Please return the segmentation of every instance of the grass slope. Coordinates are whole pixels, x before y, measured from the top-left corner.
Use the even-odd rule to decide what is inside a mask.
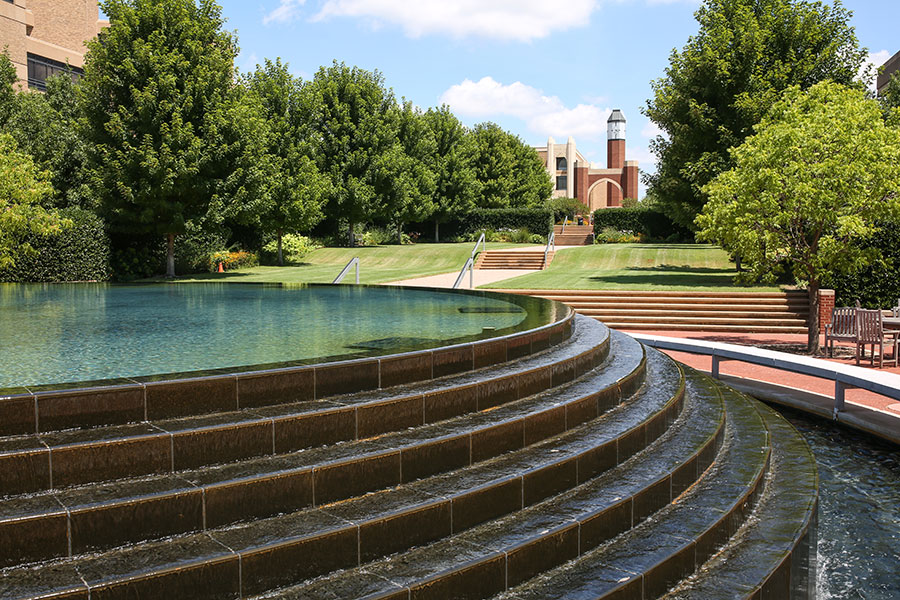
[[[590,246],[559,250],[549,268],[543,271],[514,278],[481,287],[506,289],[667,290],[733,291],[737,286],[732,282],[736,272],[726,253],[716,246],[688,244],[603,244]],[[749,291],[778,291],[777,287],[752,286],[739,288]]]
[[[222,273],[195,274],[178,280],[187,281],[282,282],[287,283],[331,283],[349,261],[357,255],[360,259],[360,283],[371,284],[388,282],[417,277],[422,277],[460,270],[470,255],[474,244],[468,242],[453,244],[420,244],[404,246],[385,246],[350,248],[322,248],[307,255],[302,264],[281,267],[265,266]],[[487,249],[499,249],[514,246],[514,244],[488,243]],[[356,275],[351,271],[344,280],[344,283],[353,283]]]

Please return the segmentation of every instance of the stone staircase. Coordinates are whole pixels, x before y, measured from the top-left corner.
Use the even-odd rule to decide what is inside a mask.
[[[812,598],[817,480],[813,459],[802,438],[775,412],[593,320],[570,313],[560,321],[537,330],[441,349],[303,367],[145,383],[138,394],[128,385],[69,391],[15,391],[0,398],[0,597],[5,599],[234,598],[528,599],[549,598]]]
[[[594,238],[593,227],[590,225],[584,225],[568,224],[563,232],[563,225],[554,225],[555,241],[558,246],[588,246],[593,244]]]
[[[544,250],[525,251],[507,250],[490,250],[479,254],[475,264],[475,269],[497,269],[520,270],[543,270],[552,262],[555,252],[548,252],[546,263]]]
[[[807,334],[809,314],[807,293],[803,291],[793,291],[770,293],[734,292],[653,292],[598,290],[503,290],[504,292],[539,296],[566,303],[579,313],[601,321],[612,328],[631,330],[686,331]]]

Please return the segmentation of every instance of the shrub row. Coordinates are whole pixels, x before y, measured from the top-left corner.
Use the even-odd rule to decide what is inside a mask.
[[[56,235],[30,235],[24,240],[35,252],[17,252],[14,266],[0,271],[0,282],[58,282],[81,281],[106,281],[111,277],[110,258],[110,243],[103,220],[92,212],[78,208],[68,208],[59,211],[60,216],[72,223]]]
[[[554,218],[554,212],[546,208],[510,208],[506,209],[478,209],[457,215],[447,222],[440,226],[440,235],[443,241],[458,237],[465,238],[482,231],[489,230],[497,231],[503,229],[513,230],[520,229],[527,229],[530,233],[544,236],[548,235],[553,226]],[[417,225],[420,231],[427,232],[426,237],[433,231],[433,224],[422,223]]]
[[[597,209],[593,214],[595,236],[599,237],[605,228],[611,228],[621,231],[629,231],[642,235],[651,240],[663,240],[671,242],[686,241],[693,241],[693,233],[677,225],[667,216],[661,212],[651,209],[636,207],[630,208]]]
[[[881,223],[879,231],[868,242],[867,247],[881,249],[881,260],[852,274],[832,277],[822,282],[821,287],[835,289],[835,306],[853,306],[858,299],[863,307],[884,308],[896,306],[900,293],[900,238],[900,223]]]

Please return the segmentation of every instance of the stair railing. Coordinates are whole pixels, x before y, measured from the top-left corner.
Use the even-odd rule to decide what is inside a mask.
[[[565,229],[568,224],[569,220],[568,216],[566,216],[561,230],[561,234],[563,234],[565,233]]]
[[[358,286],[360,280],[359,278],[360,274],[359,267],[359,257],[354,257],[344,268],[334,281],[331,283],[335,284],[339,284],[355,265],[355,282]]]
[[[552,247],[552,251],[555,252],[555,232],[551,231],[548,240],[546,248],[545,247],[544,258],[542,268],[546,268],[548,261],[548,256]]]
[[[469,272],[469,285],[470,289],[474,289],[474,265],[475,259],[478,253],[478,247],[480,243],[482,247],[482,252],[486,252],[486,237],[483,231],[476,243],[470,256],[461,270],[452,289],[457,289],[461,284],[467,269]]]

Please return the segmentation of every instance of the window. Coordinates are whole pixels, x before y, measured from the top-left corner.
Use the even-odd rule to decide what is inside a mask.
[[[558,157],[556,160],[556,170],[559,171],[566,171],[567,169],[567,162],[566,158],[562,157]]]
[[[567,190],[567,176],[563,175],[564,176],[557,176],[556,181],[556,190]]]
[[[64,63],[37,55],[28,53],[27,57],[28,75],[28,87],[44,91],[46,90],[46,79],[52,76],[65,73],[70,75],[73,80],[77,80],[83,73],[82,69],[76,67],[72,67]]]

